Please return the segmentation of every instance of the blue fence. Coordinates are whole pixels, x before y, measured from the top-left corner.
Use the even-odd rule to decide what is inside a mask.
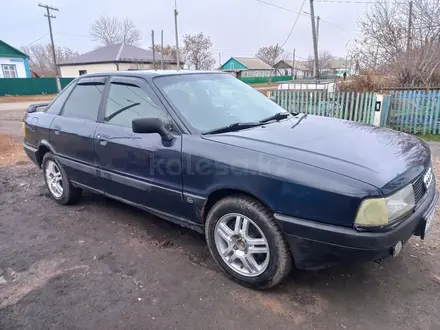
[[[277,90],[273,91],[271,96],[274,101],[289,112],[298,112],[349,120],[369,124],[373,123],[376,100],[376,94],[367,92],[366,93],[354,92],[329,92],[325,89],[321,90]]]
[[[440,134],[439,114],[440,110],[440,90],[402,90],[392,92],[384,100],[382,110],[389,113],[383,113],[383,120],[387,126],[397,130],[415,134]]]
[[[376,93],[336,92],[331,93],[325,90],[276,90],[271,93],[272,99],[282,107],[291,112],[298,112],[343,119],[370,124],[373,124],[377,96]],[[440,134],[440,90],[399,90],[383,95],[380,126],[386,126],[393,129],[414,134]]]

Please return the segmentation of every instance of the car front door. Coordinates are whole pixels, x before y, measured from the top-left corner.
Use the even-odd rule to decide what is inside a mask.
[[[101,189],[110,196],[134,203],[152,209],[175,216],[181,215],[182,201],[182,192],[181,153],[182,137],[169,115],[147,82],[139,78],[117,76],[110,79],[106,100],[99,118],[100,123],[95,133],[95,146]],[[174,138],[171,142],[162,140],[160,134],[140,134],[132,132],[132,119],[158,117],[172,130]]]
[[[93,77],[80,79],[67,99],[61,110],[61,112],[52,122],[50,128],[50,143],[54,150],[56,157],[63,167],[70,180],[96,189],[98,182],[96,174],[96,161],[94,143],[94,139],[95,131],[98,125],[97,121],[103,93],[105,85],[105,77]]]

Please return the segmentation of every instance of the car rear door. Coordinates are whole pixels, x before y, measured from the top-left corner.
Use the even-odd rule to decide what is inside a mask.
[[[101,189],[110,196],[115,197],[175,216],[181,214],[182,195],[181,150],[182,138],[180,133],[161,103],[148,83],[141,78],[116,76],[112,78],[109,84],[105,104],[99,118],[100,123],[95,133],[95,146]],[[132,132],[132,119],[145,117],[157,117],[163,120],[173,132],[174,140],[170,142],[164,141],[159,134],[138,134]]]
[[[96,161],[94,142],[94,137],[95,131],[98,125],[97,120],[100,107],[106,79],[105,77],[87,77],[79,80],[73,90],[70,94],[59,115],[52,121],[50,129],[50,142],[56,154],[58,160],[65,170],[70,180],[92,188],[97,188]]]

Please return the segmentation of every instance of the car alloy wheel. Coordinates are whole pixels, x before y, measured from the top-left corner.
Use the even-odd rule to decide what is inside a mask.
[[[63,194],[63,188],[62,175],[60,170],[58,166],[54,161],[50,160],[49,159],[46,163],[45,174],[47,185],[52,195],[56,198],[61,198]]]
[[[268,268],[270,257],[270,251],[268,241],[260,228],[249,218],[241,214],[235,213],[229,213],[220,218],[215,227],[214,236],[216,248],[224,262],[234,271],[245,277],[256,277],[263,273]]]

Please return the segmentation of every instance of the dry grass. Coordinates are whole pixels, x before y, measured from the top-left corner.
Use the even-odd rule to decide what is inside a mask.
[[[0,99],[0,103],[18,102],[22,102],[43,101],[50,101],[57,95],[55,94],[49,94],[45,95],[32,95],[12,96],[1,96]]]
[[[22,143],[16,136],[4,134],[0,134],[0,166],[15,165],[23,165],[29,163],[29,160],[23,149]]]
[[[350,77],[347,81],[340,80],[339,85],[340,91],[349,92],[364,92],[379,91],[386,87],[393,87],[399,85],[394,77],[390,77],[385,75],[372,72],[368,72],[357,76]]]

